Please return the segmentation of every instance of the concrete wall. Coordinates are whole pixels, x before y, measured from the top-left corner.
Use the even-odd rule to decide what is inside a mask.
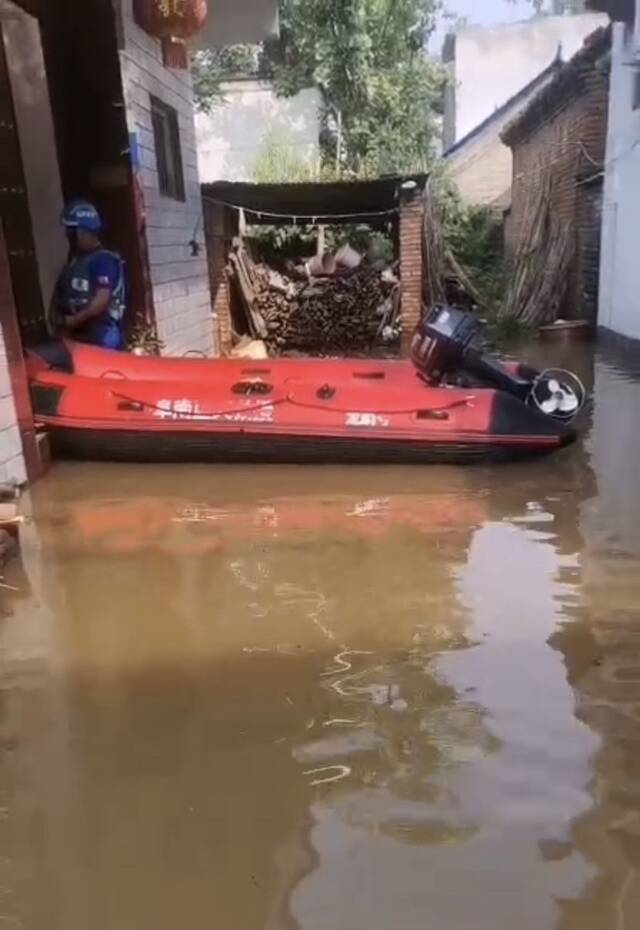
[[[464,147],[445,160],[448,175],[455,184],[463,201],[469,204],[507,208],[511,200],[512,152],[501,142],[498,133],[491,131],[472,140]]]
[[[631,67],[631,34],[625,35],[625,26],[614,23],[613,31],[611,81],[602,228],[600,291],[598,321],[600,325],[625,336],[640,340],[640,289],[638,285],[638,271],[640,228],[640,108],[633,110],[633,90],[638,71],[637,67]]]
[[[466,203],[507,209],[511,202],[512,166],[512,152],[500,139],[500,134],[506,127],[527,105],[534,95],[553,79],[551,74],[546,82],[540,81],[528,95],[524,95],[511,107],[505,108],[505,112],[493,120],[481,131],[471,137],[458,148],[445,156],[448,175],[455,183],[462,198]]]
[[[194,40],[193,44],[202,49],[242,43],[256,43],[277,34],[279,25],[278,0],[235,0],[235,2],[220,2],[216,0],[210,6],[210,14],[202,31]]]
[[[455,39],[455,61],[452,66],[456,91],[445,100],[445,107],[454,107],[455,142],[463,137],[518,91],[529,83],[553,61],[561,43],[563,59],[568,60],[577,52],[587,35],[608,22],[607,16],[599,14],[584,14],[577,16],[552,16],[535,18],[526,22],[492,27],[467,27],[457,32]],[[445,125],[452,118],[445,112]]]
[[[510,151],[501,141],[498,134],[492,133],[473,140],[469,145],[446,160],[449,176],[455,183],[462,199],[466,203],[506,209],[510,205],[511,195],[512,157]]]
[[[227,102],[213,108],[210,114],[199,113],[196,117],[197,142],[200,176],[203,183],[220,180],[253,181],[256,162],[271,140],[287,147],[294,160],[312,166],[319,158],[319,117],[320,99],[317,89],[307,89],[290,98],[277,98],[269,81],[243,80],[226,83],[223,88]]]
[[[21,440],[13,397],[2,330],[0,328],[0,482],[12,481],[22,484],[27,480]]]
[[[122,0],[122,13],[124,47],[120,54],[129,132],[136,133],[147,214],[147,234],[154,302],[159,335],[165,345],[165,354],[182,354],[192,348],[210,355],[214,349],[209,282],[204,242],[202,210],[197,161],[191,77],[189,72],[166,69],[163,65],[160,42],[149,36],[133,22],[132,0]],[[185,203],[162,196],[159,191],[157,166],[151,118],[150,95],[155,96],[178,111],[186,194]],[[195,236],[202,246],[200,254],[194,258],[189,243]]]

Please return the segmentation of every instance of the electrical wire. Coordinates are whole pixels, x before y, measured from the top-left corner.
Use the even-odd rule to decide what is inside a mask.
[[[307,214],[281,213],[253,208],[204,195],[202,201],[251,214],[259,218],[264,217],[276,219],[286,219],[293,220],[295,225],[298,220],[311,221],[312,226],[322,221],[334,219],[353,219],[373,217],[380,217],[399,213],[400,207],[394,207],[377,211],[363,211],[352,213],[325,213]]]

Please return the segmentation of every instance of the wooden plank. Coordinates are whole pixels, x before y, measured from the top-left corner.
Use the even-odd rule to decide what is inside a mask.
[[[8,306],[12,306],[11,314],[19,313],[20,329],[23,334],[30,334],[35,339],[42,339],[44,331],[44,311],[25,179],[13,105],[13,101],[1,23],[0,21],[0,98],[2,105],[3,138],[0,147],[0,210],[5,232],[8,284],[0,283],[1,292],[0,297]]]
[[[35,428],[25,365],[12,284],[9,258],[4,237],[3,225],[0,220],[0,328],[2,332],[8,364],[13,396],[22,443],[28,479],[34,482],[41,474],[41,464],[36,441]]]

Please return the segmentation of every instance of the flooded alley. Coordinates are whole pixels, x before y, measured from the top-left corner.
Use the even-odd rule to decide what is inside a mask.
[[[640,377],[611,349],[577,366],[596,390],[582,443],[541,462],[491,468],[140,467],[58,464],[27,498],[21,561],[8,567],[0,595],[0,927],[30,930],[201,930],[513,930],[637,930],[640,925],[640,502],[638,483]]]

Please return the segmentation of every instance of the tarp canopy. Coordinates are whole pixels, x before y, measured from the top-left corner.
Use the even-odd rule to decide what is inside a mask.
[[[248,223],[277,225],[296,221],[338,224],[362,222],[372,224],[391,218],[398,210],[400,193],[405,184],[414,190],[423,191],[427,178],[423,173],[409,176],[396,176],[360,181],[261,184],[257,183],[220,181],[202,185],[203,198],[235,208],[244,208]]]

